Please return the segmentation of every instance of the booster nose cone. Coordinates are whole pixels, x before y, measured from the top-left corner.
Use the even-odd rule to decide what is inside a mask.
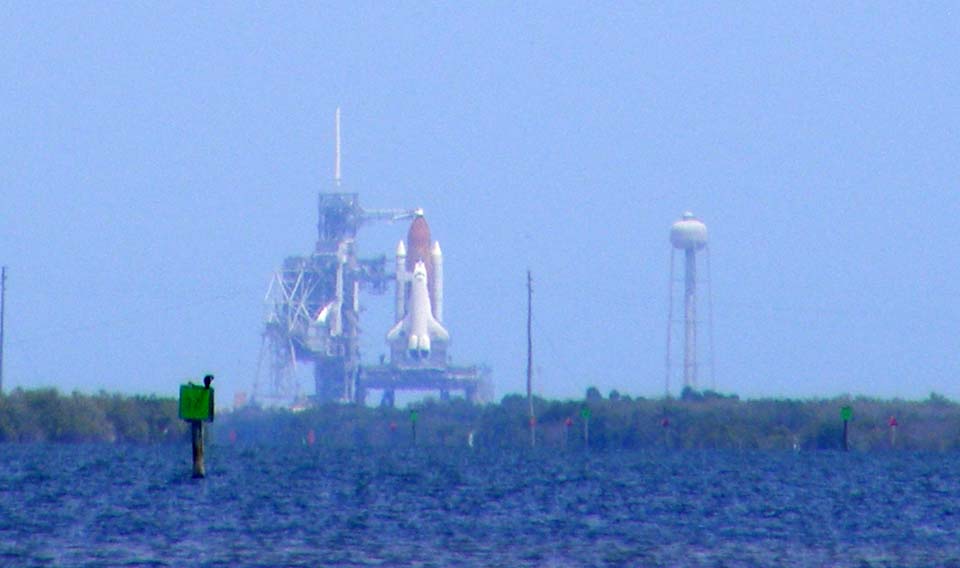
[[[405,257],[407,253],[407,250],[403,240],[399,240],[396,250],[396,257]]]

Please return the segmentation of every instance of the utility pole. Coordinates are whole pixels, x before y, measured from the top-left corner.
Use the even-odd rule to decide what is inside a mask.
[[[0,395],[3,395],[3,357],[4,335],[5,298],[6,286],[6,273],[7,269],[4,265],[0,271]]]
[[[532,366],[533,362],[532,349],[532,278],[530,270],[528,268],[527,275],[528,308],[527,313],[527,371],[526,382],[529,412],[529,423],[531,438],[531,447],[535,447],[536,433],[536,418],[534,412],[532,393]]]

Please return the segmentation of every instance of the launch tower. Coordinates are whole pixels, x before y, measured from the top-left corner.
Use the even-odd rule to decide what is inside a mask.
[[[354,399],[354,389],[360,366],[359,349],[359,298],[361,289],[378,295],[388,291],[392,276],[386,272],[386,255],[365,259],[357,258],[356,234],[361,225],[372,221],[408,218],[413,212],[402,210],[363,210],[356,193],[320,193],[318,238],[314,252],[309,255],[288,257],[273,278],[268,296],[272,305],[264,330],[265,347],[270,351],[270,383],[268,393],[258,392],[257,396],[263,398],[292,399],[301,394],[293,372],[298,362],[312,363],[317,402],[349,401]]]
[[[316,402],[363,402],[368,389],[383,389],[385,402],[392,405],[395,390],[438,390],[442,398],[452,390],[462,389],[470,400],[481,400],[489,390],[485,367],[453,367],[447,364],[446,344],[448,336],[442,326],[442,255],[438,243],[432,243],[422,210],[389,209],[368,211],[360,206],[358,193],[340,192],[340,114],[338,108],[336,122],[335,191],[319,193],[317,240],[312,254],[288,257],[273,277],[267,295],[269,313],[265,322],[253,398],[258,402],[295,405],[304,398],[295,372],[299,363],[312,364]],[[397,325],[392,335],[390,364],[362,367],[359,347],[360,293],[385,294],[393,281],[397,286]],[[395,274],[388,273],[386,255],[365,259],[358,258],[357,236],[362,225],[377,221],[393,221],[413,218],[406,248],[401,241]],[[269,377],[265,382],[260,378],[266,357]]]
[[[386,272],[386,255],[364,260],[357,257],[357,235],[361,225],[380,220],[398,220],[412,217],[414,212],[400,209],[366,210],[360,206],[358,193],[340,192],[340,112],[337,108],[336,119],[335,192],[320,192],[318,203],[317,243],[311,255],[286,257],[281,269],[274,274],[267,296],[269,314],[266,320],[253,398],[280,403],[290,403],[303,396],[295,372],[298,362],[312,363],[315,386],[315,397],[318,402],[353,401],[360,367],[359,348],[359,294],[362,289],[378,295],[387,292],[391,278]],[[266,385],[261,380],[262,361],[269,352],[269,379]]]

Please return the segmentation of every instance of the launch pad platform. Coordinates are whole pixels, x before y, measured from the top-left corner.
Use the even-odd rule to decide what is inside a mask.
[[[428,368],[404,367],[388,364],[372,366],[362,366],[360,373],[355,394],[358,403],[363,404],[370,390],[379,390],[383,392],[381,404],[385,406],[395,406],[395,391],[439,391],[441,400],[448,400],[451,392],[462,392],[465,399],[472,403],[491,402],[492,392],[489,369],[482,366],[446,366],[442,368]]]

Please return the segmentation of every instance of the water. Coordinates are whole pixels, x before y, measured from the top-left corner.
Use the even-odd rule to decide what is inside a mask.
[[[591,453],[480,451],[446,448],[338,450],[299,446],[277,448],[209,446],[206,480],[190,480],[190,446],[130,446],[4,445],[0,447],[0,565],[257,566],[451,566],[717,566],[801,565],[824,566],[960,566],[960,456],[953,454],[887,454],[688,452],[666,453],[622,452]]]

